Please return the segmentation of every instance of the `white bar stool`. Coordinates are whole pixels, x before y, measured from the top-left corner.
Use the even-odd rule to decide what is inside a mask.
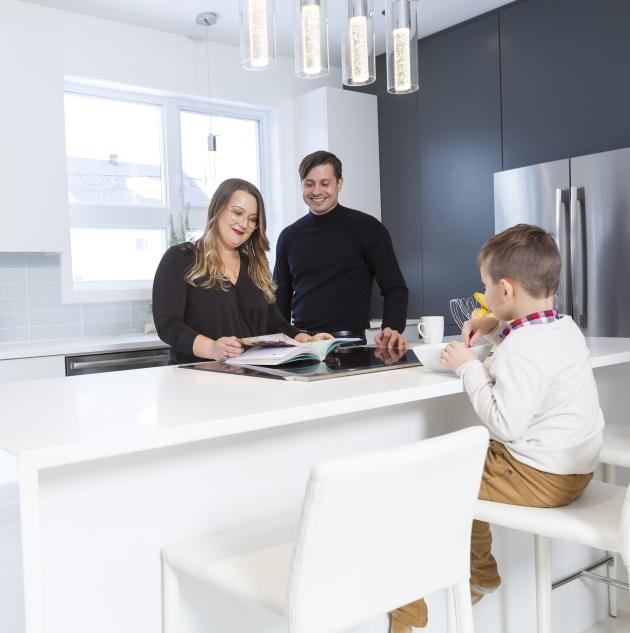
[[[475,427],[398,448],[323,462],[313,468],[306,490],[299,526],[288,541],[289,523],[281,521],[275,528],[268,523],[221,535],[210,535],[165,547],[162,551],[163,575],[163,633],[178,633],[178,574],[187,573],[216,588],[256,604],[287,619],[289,633],[335,633],[409,603],[435,591],[449,588],[449,630],[465,633],[473,633],[469,580],[471,525],[489,437],[484,427]]]
[[[556,538],[621,555],[627,567],[630,560],[630,491],[624,487],[592,480],[582,495],[570,505],[556,508],[535,508],[478,500],[474,518],[493,524],[534,534],[536,587],[537,633],[551,633],[551,590],[580,577],[585,577],[617,586],[628,590],[628,585],[607,577],[595,574],[592,570],[610,562],[610,555],[583,570],[552,583],[551,576],[551,539]]]
[[[630,468],[630,424],[606,424],[603,433],[603,443],[599,458],[604,467],[604,480],[610,483],[616,483],[616,466]],[[617,615],[617,601],[616,588],[612,583],[609,587],[609,614],[615,618]],[[613,553],[613,564],[607,567],[607,575],[612,578],[616,578],[616,557]]]

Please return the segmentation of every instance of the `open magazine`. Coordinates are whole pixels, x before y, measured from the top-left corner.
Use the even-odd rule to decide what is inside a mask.
[[[326,340],[300,343],[283,334],[268,335],[239,339],[246,350],[241,356],[228,359],[227,363],[233,365],[278,365],[295,361],[310,360],[323,361],[330,351],[341,344],[362,340],[357,338],[338,338]]]

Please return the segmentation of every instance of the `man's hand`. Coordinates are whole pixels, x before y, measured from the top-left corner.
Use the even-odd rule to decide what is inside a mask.
[[[474,352],[468,349],[460,342],[453,341],[444,347],[440,355],[440,362],[451,370],[455,371],[463,364],[471,360],[477,360],[477,357]]]
[[[308,342],[324,340],[329,340],[335,338],[331,334],[327,333],[319,333],[312,336],[305,333],[299,333],[295,338],[296,341],[301,343]]]
[[[406,348],[381,348],[376,349],[374,353],[376,358],[381,359],[385,365],[391,365],[399,361],[406,353]]]
[[[495,317],[483,317],[466,321],[462,329],[462,339],[466,347],[473,347],[476,342],[483,336],[487,334],[495,328],[499,322]]]
[[[388,348],[395,348],[406,349],[407,345],[405,339],[399,332],[388,327],[385,327],[375,338],[375,343],[377,347]]]
[[[243,346],[237,337],[232,336],[230,337],[222,337],[216,340],[212,344],[210,357],[220,361],[224,361],[230,358],[240,356],[243,352]]]

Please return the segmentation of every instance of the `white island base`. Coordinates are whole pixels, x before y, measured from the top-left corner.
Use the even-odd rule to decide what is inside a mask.
[[[1,633],[158,633],[161,629],[160,549],[165,544],[209,532],[220,532],[299,509],[310,466],[326,458],[407,443],[478,423],[458,378],[415,368],[306,384],[224,375],[168,367],[61,379],[0,385],[3,416],[0,425],[0,617]],[[536,627],[532,535],[494,528],[496,554],[504,585],[474,608],[476,630],[486,633],[533,633]],[[272,633],[285,630],[284,622],[187,578],[182,578],[181,633],[262,631]],[[630,375],[630,339],[596,339],[589,341],[602,403],[608,422],[627,422]],[[576,581],[553,592],[553,631],[579,633],[607,614],[606,587]],[[554,579],[602,556],[600,552],[554,541]],[[427,632],[446,631],[446,596],[438,594],[428,597],[430,620]],[[357,633],[386,633],[385,615],[356,628]],[[383,507],[383,511],[396,521],[396,507]]]

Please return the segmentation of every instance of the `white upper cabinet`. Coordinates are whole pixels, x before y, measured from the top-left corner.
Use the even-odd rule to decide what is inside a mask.
[[[55,29],[53,11],[42,12],[40,7],[10,0],[0,2],[0,127],[0,251],[17,252],[62,252],[68,250],[69,236],[69,213],[67,195],[64,131],[62,55]]]

